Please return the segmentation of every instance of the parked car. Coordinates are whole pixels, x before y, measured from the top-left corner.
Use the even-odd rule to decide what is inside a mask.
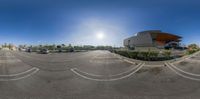
[[[33,51],[31,50],[33,49],[30,48],[26,49],[26,51],[27,52],[31,53]]]
[[[49,52],[49,50],[47,49],[41,49],[40,52],[42,54],[48,54]]]
[[[60,48],[58,51],[59,53],[63,52]]]

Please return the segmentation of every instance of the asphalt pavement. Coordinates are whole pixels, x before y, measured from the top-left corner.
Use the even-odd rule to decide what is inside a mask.
[[[200,76],[198,76],[200,73],[200,65],[199,54],[195,55],[195,56],[176,63],[170,62],[156,62],[150,63],[142,61],[137,61],[125,58],[114,54],[107,51],[90,51],[86,52],[64,53],[42,54],[32,53],[13,51],[6,51],[2,50],[0,53],[0,99],[199,99],[200,95]]]

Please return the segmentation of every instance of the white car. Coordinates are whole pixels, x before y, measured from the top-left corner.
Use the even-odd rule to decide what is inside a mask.
[[[48,54],[49,52],[49,50],[47,49],[41,49],[40,52],[42,54]]]

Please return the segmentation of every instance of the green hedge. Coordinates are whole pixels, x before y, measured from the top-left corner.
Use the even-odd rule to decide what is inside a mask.
[[[127,50],[127,52],[129,56],[129,58],[137,59],[139,52],[128,52]]]
[[[126,51],[115,51],[115,53],[116,53],[123,56],[128,57],[130,58],[129,53]]]
[[[145,51],[141,52],[135,51],[119,50],[114,50],[116,51],[111,51],[115,53],[129,58],[142,60],[149,61],[161,61],[166,60],[173,59],[173,57],[171,57],[171,53],[170,51],[166,51],[162,54],[164,55],[159,56],[159,52],[154,51],[150,51],[144,52]]]

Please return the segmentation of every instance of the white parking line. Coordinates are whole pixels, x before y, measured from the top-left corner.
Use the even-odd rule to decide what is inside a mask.
[[[86,72],[80,70],[76,68],[72,68],[71,70],[75,71],[75,70],[82,73],[92,76],[101,77],[104,75],[99,75]]]
[[[162,65],[145,65],[145,67],[160,67],[164,66],[164,64]]]
[[[187,59],[188,61],[193,62],[200,63],[200,60],[192,59]]]
[[[7,58],[5,57],[11,58],[15,58],[15,56],[0,56],[0,58]]]
[[[118,76],[125,74],[132,71],[136,69],[141,65],[144,63],[140,63],[136,66],[135,66],[129,70],[126,71],[118,74],[112,75],[110,75],[111,77]]]
[[[138,68],[138,65],[139,66],[143,63],[138,64],[137,66],[134,66],[133,68],[132,68],[124,72],[117,74],[113,75],[109,75],[109,77],[118,76],[119,76],[132,71],[137,68]],[[75,70],[84,74],[86,74],[90,76],[102,77],[106,75],[98,75],[86,72],[80,70],[76,68],[73,68],[73,70]]]
[[[165,65],[177,74],[182,77],[188,79],[198,81],[200,81],[200,79],[196,78],[189,77],[182,74],[178,72],[174,69],[167,63],[165,63]]]
[[[174,65],[170,63],[168,63],[168,64],[177,70],[183,73],[194,76],[200,76],[200,74],[196,74],[184,71],[181,69],[180,69]]]
[[[138,68],[134,71],[129,74],[118,78],[108,79],[97,79],[88,77],[80,74],[73,69],[70,70],[75,73],[77,75],[83,78],[94,81],[114,81],[123,79],[128,77],[132,75],[138,71],[143,67],[145,63],[142,63],[142,65],[141,63],[139,67],[138,65]]]
[[[15,78],[9,79],[0,79],[0,81],[14,81],[24,79],[28,77],[33,75],[34,74],[40,70],[38,69],[34,70],[36,71],[31,72],[31,73],[26,75],[22,77]]]
[[[123,59],[123,61],[130,63],[135,65],[136,63],[132,61],[126,60],[128,59]]]
[[[0,63],[11,63],[22,62],[21,60],[17,59],[13,59],[11,60],[0,60]]]
[[[23,72],[17,73],[18,74],[5,75],[0,75],[0,77],[4,77],[9,76],[7,77],[16,76],[22,75],[29,72],[33,70],[37,70],[39,68],[34,67],[30,69]]]
[[[200,51],[199,51],[195,53],[194,54],[183,57],[179,60],[177,61],[171,62],[174,63],[179,63],[188,59],[190,59],[190,58],[195,56],[200,53]]]
[[[10,77],[12,77],[14,78],[7,79],[6,78],[2,79],[0,77],[0,81],[13,81],[23,79],[28,77],[34,74],[40,70],[38,68],[33,68],[31,69],[21,73],[10,75],[12,76],[8,75],[0,75],[2,77],[7,77],[5,76]],[[16,76],[20,76],[24,74],[33,70],[34,69],[34,71],[24,76],[20,77],[18,77]],[[13,77],[17,77],[18,78],[16,78]]]

